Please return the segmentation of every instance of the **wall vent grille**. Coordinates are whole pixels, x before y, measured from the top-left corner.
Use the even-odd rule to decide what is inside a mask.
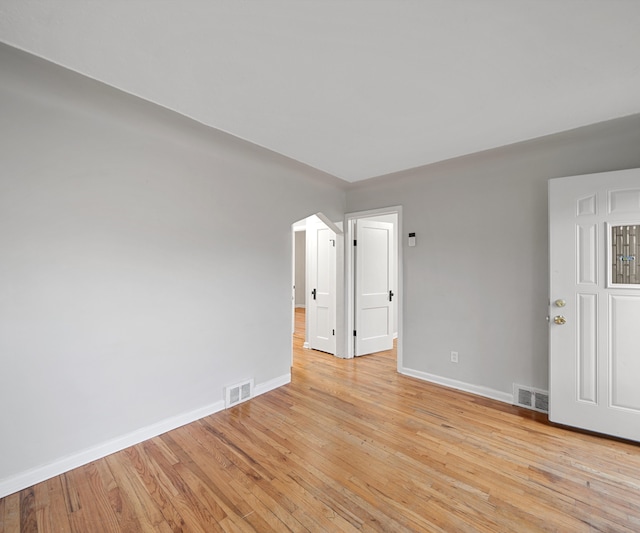
[[[548,413],[548,406],[549,396],[547,391],[515,384],[513,386],[513,396],[515,405],[538,411]]]
[[[225,388],[225,408],[228,408],[243,402],[253,397],[254,381],[255,380],[251,379]]]

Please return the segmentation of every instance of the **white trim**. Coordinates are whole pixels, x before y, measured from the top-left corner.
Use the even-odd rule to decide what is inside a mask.
[[[291,383],[291,374],[289,373],[257,385],[254,389],[254,397],[258,396],[287,384]]]
[[[175,416],[115,438],[98,445],[59,459],[53,462],[21,472],[10,477],[0,480],[0,499],[36,484],[112,454],[137,444],[220,411],[224,410],[224,399],[212,404]],[[254,397],[291,382],[291,374],[286,374],[254,387]]]
[[[310,346],[308,342],[304,342],[303,344],[303,348],[306,349],[310,349]]]
[[[507,393],[486,387],[472,384],[416,370],[406,368],[402,368],[398,370],[401,374],[405,375],[429,382],[470,393],[513,405],[514,401],[513,394]]]
[[[306,304],[295,304],[295,308],[305,308],[306,310]]]

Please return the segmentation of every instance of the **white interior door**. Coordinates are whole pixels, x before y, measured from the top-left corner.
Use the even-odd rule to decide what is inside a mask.
[[[354,247],[355,273],[355,355],[359,356],[391,349],[393,345],[392,314],[392,302],[394,294],[392,271],[393,235],[393,223],[372,221],[363,218],[354,222],[354,232],[356,243]]]
[[[307,226],[307,248],[309,252],[308,272],[309,276],[307,287],[308,332],[309,348],[330,353],[336,355],[336,339],[335,335],[336,315],[336,234],[319,220],[310,220]]]
[[[550,419],[555,422],[615,436],[640,441],[640,269],[638,265],[640,258],[640,169],[636,169],[549,180],[550,245]]]

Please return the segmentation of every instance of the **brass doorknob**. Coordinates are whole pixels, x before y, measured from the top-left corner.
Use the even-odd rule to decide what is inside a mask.
[[[560,315],[554,317],[554,323],[558,325],[563,325],[566,323],[566,319],[564,316]]]

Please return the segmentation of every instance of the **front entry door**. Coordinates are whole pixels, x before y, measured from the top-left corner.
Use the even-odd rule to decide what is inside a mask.
[[[355,228],[356,244],[354,248],[356,278],[355,283],[355,355],[358,356],[391,349],[393,345],[392,316],[392,300],[395,296],[394,291],[392,273],[393,233],[394,224],[374,221],[364,218],[356,221]]]
[[[636,169],[549,180],[550,247],[550,419],[555,422],[610,435],[640,441],[640,266],[640,169]]]

